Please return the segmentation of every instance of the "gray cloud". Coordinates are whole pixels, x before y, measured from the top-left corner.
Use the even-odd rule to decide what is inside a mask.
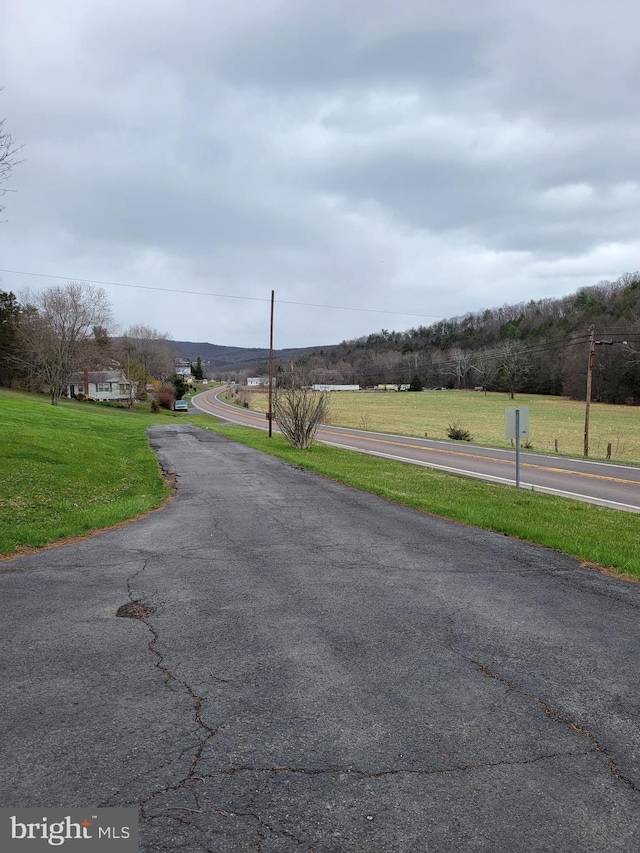
[[[26,148],[27,160],[14,174],[6,224],[0,226],[0,259],[4,268],[170,289],[253,297],[259,301],[184,296],[113,287],[108,292],[123,327],[138,321],[170,330],[175,337],[242,345],[265,344],[265,309],[272,287],[280,300],[385,309],[381,314],[280,305],[277,325],[280,345],[326,344],[384,327],[406,328],[429,319],[391,313],[451,316],[508,301],[559,295],[640,266],[638,157],[640,121],[633,108],[640,79],[640,12],[631,0],[553,3],[549,0],[493,0],[483,3],[406,0],[398,4],[369,0],[248,0],[236,5],[198,0],[177,4],[162,0],[79,4],[69,0],[6,0],[1,21],[0,115]],[[2,286],[19,290],[24,280],[4,273]]]

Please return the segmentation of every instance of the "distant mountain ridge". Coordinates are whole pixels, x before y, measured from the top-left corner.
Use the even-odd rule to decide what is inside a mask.
[[[210,372],[224,370],[236,370],[265,371],[268,366],[269,352],[268,348],[247,348],[212,344],[207,342],[194,342],[173,340],[169,342],[175,350],[179,352],[181,357],[187,358],[195,363],[198,357],[208,366]],[[322,348],[312,347],[274,350],[274,358],[280,362],[291,360],[295,361],[303,356],[321,349],[328,351],[332,349],[334,345]]]

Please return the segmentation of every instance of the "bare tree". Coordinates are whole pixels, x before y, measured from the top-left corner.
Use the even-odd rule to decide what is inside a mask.
[[[492,385],[498,376],[500,368],[500,357],[496,349],[484,349],[475,354],[475,362],[472,368],[476,374],[478,380],[483,387],[486,395],[488,387]]]
[[[130,327],[125,333],[120,343],[119,349],[121,353],[125,353],[129,361],[138,364],[147,378],[167,379],[175,373],[175,359],[178,353],[173,350],[169,342],[169,335],[145,325],[139,324]]]
[[[457,389],[460,389],[466,386],[468,375],[474,367],[475,355],[472,351],[455,348],[449,352],[448,361],[443,369],[444,374],[454,377]]]
[[[56,405],[72,373],[85,367],[96,344],[94,333],[95,328],[106,330],[111,322],[111,309],[104,290],[84,283],[70,282],[65,285],[53,287],[36,295],[30,305],[25,308],[19,325],[22,359],[28,367],[30,374],[38,379],[47,389],[51,397],[52,405]]]
[[[4,184],[10,177],[15,166],[20,162],[17,158],[18,153],[23,147],[16,144],[15,140],[9,132],[5,130],[4,125],[5,120],[3,118],[0,122],[0,185]],[[8,190],[0,186],[0,199],[4,196]],[[5,205],[0,205],[0,213],[4,210]]]
[[[273,416],[280,430],[294,447],[298,449],[308,449],[314,441],[319,425],[327,420],[329,411],[329,393],[314,391],[308,388],[303,388],[295,386],[283,389],[276,389],[273,402]]]
[[[518,386],[527,376],[530,370],[530,356],[525,345],[518,340],[512,339],[501,342],[498,348],[499,358],[499,375],[509,394],[509,398],[513,400]]]

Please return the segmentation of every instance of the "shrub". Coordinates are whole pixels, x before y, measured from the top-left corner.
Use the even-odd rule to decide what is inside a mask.
[[[455,422],[452,422],[447,429],[447,436],[452,439],[466,441],[471,441],[472,437],[469,431]]]
[[[151,403],[151,412],[154,413],[158,413],[160,408],[159,404],[158,404],[157,400],[153,399]]]
[[[329,409],[329,397],[327,393],[319,393],[306,388],[297,388],[293,387],[288,389],[277,389],[273,403],[273,416],[280,430],[289,441],[292,446],[298,449],[308,449],[313,442],[319,425],[327,420]]]
[[[161,390],[156,393],[156,400],[159,407],[166,409],[171,410],[175,399],[175,395],[170,392],[166,390]]]

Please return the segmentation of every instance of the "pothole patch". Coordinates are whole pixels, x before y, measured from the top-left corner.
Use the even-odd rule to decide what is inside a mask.
[[[139,601],[134,601],[123,605],[118,608],[116,615],[118,617],[141,619],[147,618],[153,614],[156,609]]]

